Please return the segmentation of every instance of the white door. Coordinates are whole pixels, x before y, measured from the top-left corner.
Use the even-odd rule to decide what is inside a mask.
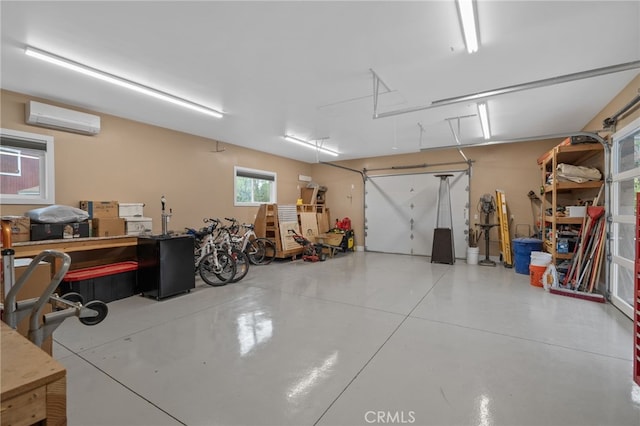
[[[439,173],[376,176],[367,178],[365,186],[365,249],[369,251],[430,256],[433,242],[433,234],[437,219],[438,193],[441,179],[435,175]],[[456,258],[465,258],[467,245],[465,232],[468,228],[469,178],[467,171],[447,172],[452,175],[449,179],[455,253]]]
[[[611,302],[629,317],[633,318],[634,264],[636,257],[634,240],[636,221],[636,193],[640,191],[640,117],[613,135],[612,164],[611,209],[612,216],[611,235],[611,253],[610,268]]]

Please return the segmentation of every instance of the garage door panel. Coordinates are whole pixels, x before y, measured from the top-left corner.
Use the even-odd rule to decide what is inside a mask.
[[[433,242],[433,233],[437,220],[437,207],[440,179],[433,173],[422,173],[420,174],[368,177],[366,184],[366,207],[365,218],[367,227],[365,240],[366,250],[394,253],[425,255],[430,255]],[[456,257],[463,258],[466,254],[466,242],[465,238],[468,198],[468,173],[455,171],[450,179],[451,199]]]

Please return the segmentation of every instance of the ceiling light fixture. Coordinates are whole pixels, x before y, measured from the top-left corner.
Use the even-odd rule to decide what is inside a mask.
[[[476,21],[474,0],[457,0],[456,2],[458,6],[458,12],[463,31],[465,42],[468,53],[475,53],[478,49],[478,35]]]
[[[487,105],[485,102],[477,103],[478,113],[480,120],[483,134],[485,140],[489,140],[491,137]]]
[[[223,116],[222,112],[167,93],[140,84],[117,76],[56,55],[42,50],[27,46],[25,50],[26,55],[45,61],[88,76],[156,98],[186,108],[218,118]]]
[[[311,142],[289,135],[284,135],[284,139],[290,142],[300,145],[328,154],[332,156],[338,156],[339,154],[338,152],[330,150],[326,148],[321,147]]]

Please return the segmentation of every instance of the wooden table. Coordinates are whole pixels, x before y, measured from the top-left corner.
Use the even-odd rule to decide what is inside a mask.
[[[10,425],[14,426],[31,425],[41,420],[46,426],[57,425],[66,425],[67,421],[66,412],[66,371],[64,367],[24,337],[4,323],[0,323],[1,328],[0,351],[1,376],[0,383],[0,414],[2,426]]]

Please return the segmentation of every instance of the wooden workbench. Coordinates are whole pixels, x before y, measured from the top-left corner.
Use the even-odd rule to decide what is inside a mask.
[[[15,258],[28,257],[34,257],[44,250],[56,250],[68,253],[81,251],[136,246],[138,238],[137,236],[126,235],[124,236],[77,238],[69,239],[36,241],[22,242],[14,243],[12,247],[15,251]]]
[[[71,270],[131,260],[136,260],[136,249],[138,241],[138,237],[129,235],[127,236],[101,237],[78,238],[22,242],[14,243],[12,247],[15,252],[15,258],[20,258],[35,257],[44,250],[55,250],[67,253],[71,256],[72,261]]]
[[[15,426],[30,425],[40,421],[47,426],[56,425],[66,425],[66,371],[64,367],[31,342],[3,322],[1,322],[0,353],[1,376],[0,381],[0,414],[2,426],[11,425]]]

